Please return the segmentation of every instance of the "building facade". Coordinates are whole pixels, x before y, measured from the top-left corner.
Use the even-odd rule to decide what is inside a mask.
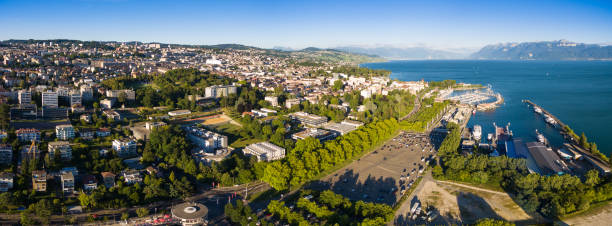
[[[75,136],[75,131],[73,126],[71,125],[57,125],[56,128],[56,137],[61,140],[66,140],[73,139]]]

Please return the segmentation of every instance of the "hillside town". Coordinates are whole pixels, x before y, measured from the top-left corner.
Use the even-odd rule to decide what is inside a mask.
[[[42,205],[49,201],[74,213],[81,213],[84,209],[99,209],[103,206],[88,206],[84,199],[102,195],[106,206],[129,206],[129,203],[114,203],[117,198],[107,193],[132,196],[132,205],[144,202],[130,193],[144,187],[160,186],[149,181],[172,175],[183,175],[169,190],[180,190],[164,197],[187,197],[209,183],[227,185],[240,184],[253,179],[237,182],[234,173],[204,176],[203,172],[236,158],[266,162],[285,158],[286,152],[295,147],[297,141],[315,137],[321,143],[347,134],[372,121],[374,114],[388,114],[378,110],[373,97],[405,98],[427,88],[428,84],[422,81],[402,82],[389,79],[389,72],[356,68],[353,61],[318,60],[318,54],[327,54],[324,49],[318,52],[280,52],[239,46],[219,47],[194,47],[153,43],[87,42],[66,40],[26,41],[8,40],[0,44],[0,74],[2,81],[0,100],[2,107],[2,173],[1,192],[36,190],[35,198],[24,203],[13,195],[15,205]],[[160,139],[158,132],[178,128],[178,132],[186,134],[185,155],[178,155],[177,159],[157,153],[150,141]],[[253,125],[257,126],[259,135],[244,129]],[[167,95],[164,84],[178,89]],[[187,167],[193,167],[193,179],[188,178]],[[55,199],[47,200],[43,194],[53,194]]]
[[[475,112],[490,112],[504,103],[504,98],[489,86],[443,81],[401,81],[393,79],[390,71],[360,67],[359,63],[378,60],[374,57],[321,49],[283,51],[236,45],[199,46],[133,42],[91,42],[72,40],[9,40],[0,42],[0,189],[0,223],[29,225],[94,223],[140,225],[234,225],[238,224],[277,225],[329,224],[350,225],[357,222],[364,225],[473,223],[498,216],[486,211],[471,212],[469,217],[460,216],[460,209],[489,202],[502,214],[513,214],[514,222],[549,223],[556,217],[588,209],[590,204],[608,200],[610,161],[583,133],[580,137],[565,123],[529,100],[525,100],[563,139],[563,147],[549,143],[547,138],[538,133],[537,142],[516,137],[508,125],[501,127],[493,123],[494,131],[484,138],[482,125],[467,126]],[[449,199],[462,198],[451,190],[465,192],[477,189],[502,196],[496,198],[472,199],[453,204]],[[561,186],[574,192],[570,195],[560,196]],[[541,204],[548,202],[563,203],[564,207]],[[540,216],[531,218],[526,212]]]

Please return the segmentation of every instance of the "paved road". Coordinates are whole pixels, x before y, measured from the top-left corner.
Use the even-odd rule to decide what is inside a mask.
[[[404,120],[410,117],[417,112],[420,108],[420,103],[421,105],[420,101],[421,97],[419,96],[418,95],[415,99],[415,103],[413,108],[411,112],[405,116],[400,119],[400,121]]]

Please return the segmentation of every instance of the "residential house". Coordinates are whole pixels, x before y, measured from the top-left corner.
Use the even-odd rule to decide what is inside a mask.
[[[104,185],[108,188],[115,186],[115,179],[116,175],[110,172],[102,172],[101,175],[102,176]]]
[[[66,172],[61,174],[61,179],[62,189],[65,195],[66,194],[70,194],[74,193],[75,183],[75,178],[72,172]]]
[[[42,192],[46,191],[47,187],[47,175],[46,171],[42,170],[38,170],[36,171],[32,171],[32,184],[33,190],[37,191]]]
[[[83,183],[83,189],[87,191],[91,191],[96,189],[97,187],[98,182],[95,176],[93,175],[87,175],[82,179]]]
[[[130,184],[141,183],[143,180],[142,176],[138,170],[126,170],[122,172],[124,179],[124,181],[128,184]]]

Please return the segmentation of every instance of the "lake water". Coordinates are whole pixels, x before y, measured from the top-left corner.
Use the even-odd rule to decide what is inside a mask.
[[[471,118],[468,126],[479,124],[483,129],[483,137],[493,132],[493,122],[502,126],[509,123],[515,137],[522,138],[524,142],[536,141],[535,129],[541,131],[551,142],[555,147],[561,143],[562,139],[557,130],[547,125],[541,117],[520,100],[528,99],[541,106],[570,126],[579,135],[584,131],[590,141],[596,142],[600,150],[608,156],[612,151],[612,134],[610,130],[612,123],[612,62],[608,61],[483,61],[461,60],[440,60],[438,61],[397,61],[363,64],[362,66],[377,69],[386,69],[392,71],[391,78],[406,81],[418,80],[435,81],[451,79],[461,82],[481,84],[485,85],[490,84],[495,92],[501,93],[505,100],[504,104],[493,111],[485,112],[479,112]]]

